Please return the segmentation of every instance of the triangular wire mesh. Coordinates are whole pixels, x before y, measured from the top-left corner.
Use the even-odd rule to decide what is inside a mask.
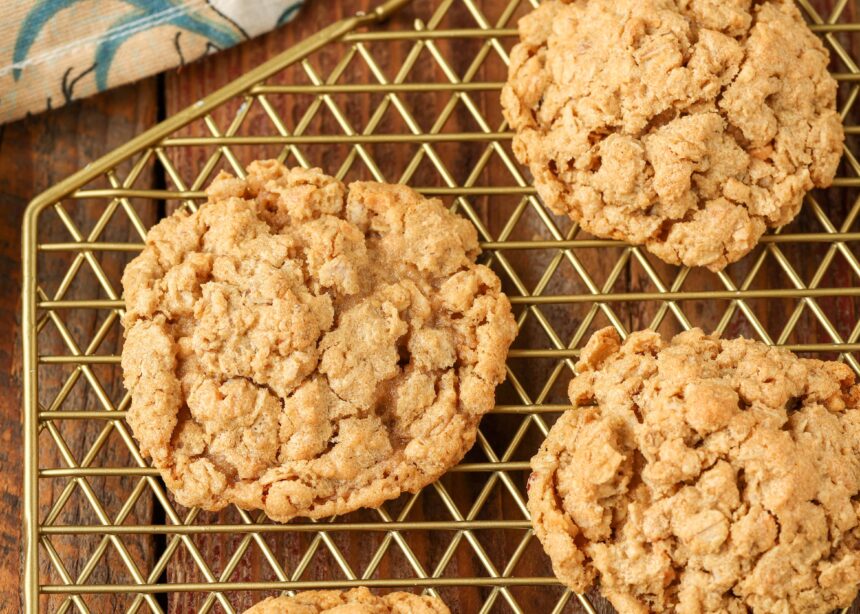
[[[184,124],[158,142],[125,154],[105,174],[87,179],[38,215],[37,241],[26,243],[37,263],[36,313],[35,340],[39,361],[37,411],[26,419],[38,422],[39,520],[43,533],[37,553],[42,593],[36,600],[50,611],[241,611],[264,596],[287,590],[377,583],[437,594],[462,612],[580,612],[591,606],[559,585],[529,526],[525,507],[528,461],[567,402],[565,392],[579,349],[596,329],[613,325],[623,334],[648,326],[670,335],[693,326],[760,339],[819,357],[843,360],[860,373],[860,325],[857,320],[860,273],[860,149],[857,111],[860,24],[854,3],[799,0],[802,12],[832,52],[848,134],[846,153],[834,188],[809,195],[799,218],[767,236],[753,253],[719,274],[668,266],[641,249],[588,236],[568,219],[551,214],[536,197],[527,172],[516,162],[498,99],[518,18],[533,8],[531,0],[413,2],[384,25],[353,30],[304,57],[284,61],[275,73]],[[259,514],[233,508],[216,515],[179,507],[141,456],[122,417],[129,404],[119,369],[122,270],[141,246],[146,230],[166,213],[200,205],[206,185],[221,169],[239,175],[250,160],[275,156],[290,165],[317,166],[346,180],[369,179],[404,182],[442,201],[475,224],[484,247],[480,260],[496,270],[512,300],[520,331],[508,361],[508,380],[497,390],[497,409],[484,419],[477,442],[459,467],[422,492],[338,519],[278,526]],[[187,80],[202,68],[191,64]]]

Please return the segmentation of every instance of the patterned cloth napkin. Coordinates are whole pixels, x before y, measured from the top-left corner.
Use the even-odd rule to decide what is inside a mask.
[[[293,18],[304,0],[4,0],[0,6],[0,125],[29,113],[38,113],[175,66],[181,66],[202,56],[234,45],[277,27]]]

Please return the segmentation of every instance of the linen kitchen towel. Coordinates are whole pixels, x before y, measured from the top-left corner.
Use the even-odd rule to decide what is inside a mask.
[[[229,47],[282,25],[296,14],[303,0],[10,0],[0,3],[0,124],[26,115],[61,106],[66,103],[197,59],[204,55]]]

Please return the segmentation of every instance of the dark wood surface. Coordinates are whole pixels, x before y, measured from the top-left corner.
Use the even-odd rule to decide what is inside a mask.
[[[376,4],[373,0],[347,0],[335,3],[316,0],[288,27],[165,75],[149,79],[52,112],[0,127],[0,363],[0,612],[20,610],[21,419],[20,278],[20,223],[24,208],[33,196],[157,122],[162,117],[177,111],[339,17]],[[379,535],[331,534],[344,558],[356,569],[362,569],[370,557],[369,543],[379,543]],[[212,536],[194,541],[217,575],[242,539],[230,536]],[[60,432],[75,457],[80,458],[102,429],[100,423],[63,424]],[[822,305],[840,332],[850,331],[857,322],[856,301],[835,299]],[[229,580],[274,578],[259,550],[252,548]],[[116,512],[132,481],[92,480],[109,515]],[[310,541],[306,535],[286,535],[266,540],[279,560],[293,561]],[[431,570],[450,538],[441,541],[409,536],[417,558]],[[616,312],[630,330],[650,324],[655,305],[622,304]],[[547,308],[546,313],[562,337],[571,335],[583,315],[578,308]],[[469,613],[477,611],[486,592],[473,589],[443,593],[455,612]],[[202,580],[185,550],[180,550],[167,567],[166,578],[172,581]],[[71,497],[59,519],[68,525],[93,523],[92,508],[82,498]],[[128,539],[130,556],[144,569],[149,568],[164,542]],[[593,251],[580,253],[582,264],[599,286],[615,259]],[[471,550],[459,547],[447,575],[485,575]],[[182,178],[193,177],[203,160],[204,151],[180,150],[170,154]],[[41,402],[49,405],[70,371],[56,368],[43,371]],[[833,221],[841,221],[858,194],[843,190],[833,197],[821,196]],[[372,152],[395,180],[405,163],[407,151],[392,147]],[[550,285],[553,292],[585,292],[586,288],[567,263]],[[534,542],[523,558],[519,575],[548,574],[546,559]],[[631,265],[615,289],[650,290],[654,287],[641,266]],[[490,556],[512,552],[519,539],[500,534],[478,536]],[[693,323],[713,327],[727,305],[714,302],[691,309]],[[542,611],[559,591],[519,588],[515,595],[521,604],[541,604],[535,612]],[[69,320],[69,328],[74,338],[89,339],[103,320],[95,314]],[[477,149],[439,146],[454,168],[467,168],[476,161]],[[100,457],[100,466],[129,466],[130,458],[123,445],[110,445],[112,434]],[[503,225],[513,204],[489,209],[485,200],[476,199],[476,208],[496,231]],[[303,577],[343,577],[331,556],[318,556]],[[163,522],[150,496],[144,495],[131,514],[136,522]],[[119,563],[97,567],[91,582],[130,582]],[[480,519],[503,514],[516,518],[510,499],[492,495]],[[403,556],[394,554],[381,562],[380,575],[412,575]],[[357,129],[363,127],[372,109],[367,104],[345,102],[345,114]],[[439,500],[427,496],[409,519],[442,519]],[[511,255],[516,270],[525,272],[527,284],[535,284],[544,269],[529,265],[529,254]],[[73,390],[64,409],[95,408],[96,402],[84,386]],[[455,499],[468,500],[473,485],[460,476],[447,476],[445,484]],[[754,304],[763,323],[784,321],[785,305]],[[126,598],[87,599],[93,612],[109,612],[129,603]],[[419,124],[426,127],[447,99],[434,99],[416,111]],[[107,368],[99,373],[112,400],[122,396],[118,373]],[[169,598],[169,611],[186,612],[206,597],[182,595]],[[341,161],[343,152],[334,147],[319,150],[316,161],[330,171]],[[84,230],[94,225],[99,211],[83,207],[72,212],[72,219]],[[71,560],[80,540],[58,538],[52,542],[63,560]],[[550,362],[535,361],[521,372],[525,378],[543,382]],[[107,233],[112,240],[127,240],[135,235],[129,222],[112,223]],[[43,274],[57,284],[69,260],[46,260]],[[404,56],[394,51],[375,56],[390,75]],[[144,173],[134,187],[157,187],[170,179],[155,173]],[[65,485],[63,481],[48,481],[39,485],[46,500],[56,497]],[[824,285],[851,285],[850,272],[842,265]],[[416,0],[404,23],[411,23],[410,15],[428,15],[434,1]],[[485,0],[479,3],[488,15],[498,15],[508,0]],[[474,129],[465,114],[457,112],[446,129]],[[798,258],[801,277],[809,280],[818,259]],[[41,460],[42,466],[64,466],[61,458],[47,446]],[[478,43],[464,42],[463,62],[454,67],[461,75]],[[205,517],[211,522],[242,522],[234,511]],[[74,291],[92,297],[97,281],[86,277]],[[518,239],[541,235],[535,221],[526,221]],[[749,334],[749,325],[733,320],[728,334]],[[120,340],[115,332],[102,344],[105,352],[116,351]],[[416,67],[421,81],[435,79],[430,64]],[[713,287],[707,277],[694,278],[684,288]],[[503,79],[501,66],[487,67],[484,79]],[[800,219],[795,230],[821,230],[811,221]],[[503,439],[506,422],[500,421],[487,428]],[[248,121],[259,128],[267,119],[255,110]],[[321,130],[338,130],[333,119],[321,118]],[[655,264],[664,280],[672,281],[671,268]],[[299,115],[300,109],[288,105],[278,109],[284,115]],[[260,595],[247,594],[233,605],[248,605]],[[567,376],[562,376],[553,397],[557,402]],[[803,325],[813,332],[817,324],[807,315]],[[498,167],[488,170],[483,182],[492,182]],[[203,126],[189,127],[186,134],[202,134]],[[419,184],[428,185],[434,178],[419,174]],[[739,278],[749,261],[737,267],[732,277]],[[353,518],[371,520],[377,517],[368,511]],[[75,577],[82,565],[79,560],[69,571]],[[158,211],[146,211],[144,222],[151,221]],[[223,128],[229,114],[215,115]],[[60,342],[55,338],[46,339],[46,349]],[[508,611],[501,597],[496,611]],[[247,152],[261,158],[272,152]],[[540,331],[527,328],[523,332],[541,335]],[[772,287],[784,287],[774,276]],[[337,58],[322,58],[319,62],[334,62]],[[122,267],[122,259],[107,266]],[[46,610],[58,603],[45,601]],[[572,605],[565,611],[581,611]]]

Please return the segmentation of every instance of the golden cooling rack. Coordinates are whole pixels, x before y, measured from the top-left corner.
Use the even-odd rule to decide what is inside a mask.
[[[532,8],[530,0],[416,2],[379,27],[378,23],[408,2],[394,0],[371,13],[338,22],[170,118],[37,197],[27,209],[23,232],[24,409],[25,413],[24,600],[26,611],[240,611],[264,595],[284,590],[365,585],[381,589],[403,587],[438,594],[460,612],[560,612],[602,609],[560,587],[529,528],[525,502],[527,464],[555,415],[566,407],[564,392],[577,351],[594,329],[610,324],[624,332],[650,326],[669,334],[696,325],[846,361],[859,372],[858,277],[858,132],[852,108],[859,94],[857,6],[846,0],[798,4],[831,51],[849,140],[835,187],[809,196],[797,221],[767,237],[753,254],[719,274],[667,266],[637,248],[586,236],[567,220],[546,213],[510,151],[511,135],[501,117],[498,97],[517,18]],[[118,363],[121,271],[140,246],[147,228],[172,207],[195,207],[209,178],[221,167],[240,174],[245,163],[261,157],[278,157],[290,164],[319,165],[341,177],[401,181],[441,198],[476,224],[485,250],[482,258],[500,274],[517,313],[521,333],[509,357],[508,380],[498,391],[498,407],[483,421],[477,444],[461,465],[423,492],[333,521],[279,525],[235,508],[216,516],[178,507],[140,454],[123,419],[129,400],[121,385]]]

